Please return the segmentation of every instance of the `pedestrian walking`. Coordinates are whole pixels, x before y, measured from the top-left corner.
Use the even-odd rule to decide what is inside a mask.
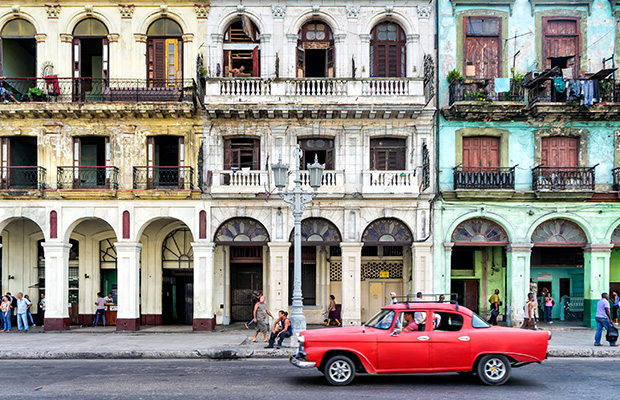
[[[264,348],[273,348],[276,340],[278,341],[276,348],[281,348],[284,339],[293,335],[291,322],[288,318],[288,312],[281,310],[278,313],[279,318],[274,324],[271,335],[269,340],[269,344]]]
[[[594,346],[602,346],[601,342],[602,332],[603,328],[609,333],[612,327],[611,320],[610,306],[608,293],[602,293],[601,298],[597,304],[597,309],[595,317],[597,324],[597,329],[595,335],[595,341]],[[610,342],[610,346],[614,347],[617,346],[616,341]]]
[[[612,308],[612,322],[617,325],[618,323],[618,311],[620,307],[620,296],[618,296],[617,292],[613,291],[610,299]]]
[[[2,296],[2,301],[0,304],[0,319],[2,322],[2,332],[11,332],[11,301],[9,297],[5,295],[6,296]]]
[[[341,326],[340,316],[337,310],[335,301],[335,297],[332,293],[332,295],[330,295],[330,304],[327,311],[323,314],[328,316],[327,322],[325,324],[326,326],[330,326],[332,320],[336,322],[338,326]]]
[[[96,309],[95,320],[94,318],[93,326],[97,326],[98,322],[99,316],[101,316],[103,325],[105,328],[105,300],[102,296],[102,292],[98,292],[96,302],[95,300]]]
[[[259,332],[263,334],[264,338],[264,342],[268,342],[267,335],[269,324],[267,318],[267,316],[274,318],[268,309],[265,303],[265,297],[263,294],[255,305],[253,315],[256,322],[255,333],[254,332],[253,342],[257,342],[257,336]]]
[[[27,332],[29,328],[27,316],[27,312],[32,303],[28,299],[24,298],[23,293],[19,292],[17,295],[17,321],[18,331],[22,331]]]
[[[38,305],[38,309],[37,318],[40,326],[44,326],[45,308],[45,293],[40,293],[40,299]]]
[[[551,324],[553,323],[552,318],[552,312],[554,305],[555,307],[555,302],[551,294],[552,293],[547,291],[545,299],[544,297],[545,313],[546,313],[545,318],[548,323]]]
[[[535,309],[536,309],[535,294],[531,292],[528,295],[528,299],[524,307],[524,320],[521,328],[525,329],[529,329],[536,330],[536,326]]]
[[[535,306],[534,313],[534,319],[535,325],[539,318],[539,314],[538,299],[535,287],[531,287],[531,291],[529,292],[533,295],[534,303],[534,308]]]
[[[494,294],[490,296],[489,300],[491,312],[491,316],[488,321],[489,324],[497,326],[498,325],[497,320],[498,315],[499,317],[499,309],[501,301],[500,300],[499,293],[499,289],[495,289]]]
[[[255,305],[259,302],[261,295],[262,297],[262,292],[259,292],[252,300],[252,306],[254,310]],[[254,315],[251,320],[246,323],[245,324],[246,329],[250,329],[249,328],[253,323],[257,323],[254,317]]]
[[[27,310],[27,314],[28,320],[31,326],[36,326],[32,314],[30,310],[31,307],[29,306]],[[30,302],[31,302],[28,295],[27,294],[23,296],[26,299]]]
[[[540,309],[542,313],[542,315],[540,319],[542,321],[548,322],[547,317],[547,313],[545,299],[546,298],[549,291],[546,287],[543,287],[539,298],[543,299],[539,303],[537,300],[537,306],[540,306]]]

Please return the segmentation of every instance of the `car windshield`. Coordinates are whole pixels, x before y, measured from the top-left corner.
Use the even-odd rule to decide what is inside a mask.
[[[369,327],[386,330],[390,328],[392,324],[394,318],[395,312],[391,310],[382,310],[369,320],[365,325]]]
[[[486,322],[486,321],[476,314],[474,312],[472,319],[472,324],[473,328],[488,328],[492,326]]]

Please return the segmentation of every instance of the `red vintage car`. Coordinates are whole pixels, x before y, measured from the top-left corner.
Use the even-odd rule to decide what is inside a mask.
[[[509,379],[511,368],[545,360],[551,333],[547,331],[536,331],[492,326],[470,310],[453,302],[445,303],[408,301],[404,303],[386,306],[363,326],[302,331],[299,337],[299,347],[295,355],[289,359],[292,364],[301,368],[319,368],[331,385],[346,385],[351,383],[357,372],[374,374],[456,372],[466,374],[476,374],[483,383],[490,385],[502,385]]]

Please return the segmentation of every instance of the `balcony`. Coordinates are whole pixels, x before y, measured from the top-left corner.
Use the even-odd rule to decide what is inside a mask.
[[[454,168],[454,189],[478,190],[497,189],[501,189],[514,190],[515,186],[515,170],[516,166],[512,167],[467,167],[459,166]]]
[[[89,116],[93,117],[142,116],[175,117],[194,113],[199,90],[194,80],[190,79],[177,81],[172,84],[150,80],[128,79],[65,78],[50,76],[43,78],[5,78],[1,81],[5,89],[9,90],[20,103],[4,103],[0,105],[0,112],[7,116],[30,117],[54,117]]]
[[[59,166],[57,169],[57,188],[60,190],[118,190],[119,171],[117,167],[107,166]]]
[[[341,170],[324,170],[322,176],[321,185],[318,190],[318,193],[331,194],[341,194],[345,192],[345,173]],[[310,187],[310,180],[309,171],[304,170],[300,171],[301,185],[307,190],[312,190]]]
[[[0,190],[42,190],[46,188],[46,168],[35,166],[13,166],[11,167],[0,167]]]
[[[364,171],[362,174],[362,194],[418,194],[420,184],[417,179],[415,171]]]
[[[224,195],[233,194],[263,194],[270,191],[268,175],[268,171],[253,170],[237,169],[232,170],[220,170],[210,171],[210,179],[208,179],[210,186],[210,193],[215,195],[220,194]]]
[[[407,118],[416,117],[426,105],[427,101],[425,94],[424,80],[420,78],[281,78],[274,79],[256,78],[208,78],[205,83],[205,106],[211,118],[225,117],[282,118]]]
[[[192,167],[186,166],[142,166],[138,167],[133,167],[133,190],[164,190],[189,191],[194,190],[194,172]]]
[[[532,180],[533,190],[541,192],[546,191],[594,191],[595,187],[595,169],[598,164],[592,167],[551,167],[537,166],[532,169]]]
[[[444,116],[449,119],[466,119],[477,120],[510,119],[520,117],[524,109],[524,90],[522,80],[510,79],[510,91],[497,93],[495,90],[495,79],[456,79],[451,82],[449,88],[449,107],[443,110]]]

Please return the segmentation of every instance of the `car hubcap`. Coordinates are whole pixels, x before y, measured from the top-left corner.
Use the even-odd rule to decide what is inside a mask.
[[[494,381],[499,380],[505,376],[506,370],[504,363],[498,359],[490,359],[485,365],[484,371],[487,378]]]
[[[344,382],[350,377],[351,373],[351,368],[349,364],[343,361],[337,361],[332,363],[329,369],[329,374],[332,379],[337,382]]]

